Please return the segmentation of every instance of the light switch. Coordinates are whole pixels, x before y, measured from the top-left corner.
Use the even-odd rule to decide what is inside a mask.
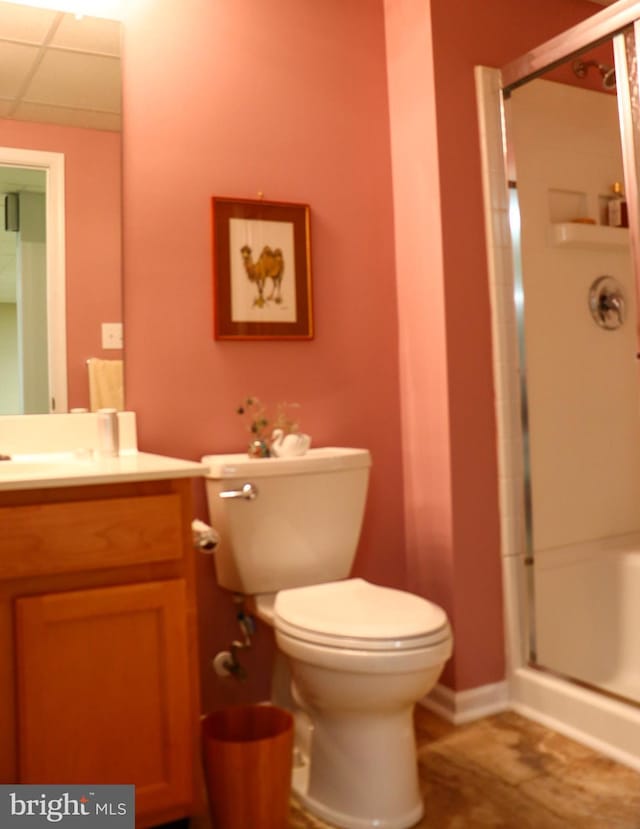
[[[122,323],[117,322],[115,323],[102,323],[101,327],[102,335],[102,348],[106,350],[111,349],[123,349],[123,328]]]

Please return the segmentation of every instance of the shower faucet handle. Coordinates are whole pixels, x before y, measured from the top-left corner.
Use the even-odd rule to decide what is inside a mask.
[[[600,308],[604,313],[613,312],[617,315],[620,321],[622,321],[623,310],[624,306],[624,301],[621,295],[617,293],[612,293],[608,294],[603,294],[600,298]]]
[[[612,330],[619,328],[625,322],[625,301],[620,284],[612,276],[602,276],[595,280],[590,289],[589,298],[589,304],[592,316],[596,323],[605,329]]]

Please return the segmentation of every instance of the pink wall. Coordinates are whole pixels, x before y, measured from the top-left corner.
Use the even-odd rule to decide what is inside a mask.
[[[441,604],[455,623],[453,597],[453,531],[449,401],[447,385],[446,316],[441,237],[440,198],[431,25],[422,0],[385,0],[387,55],[393,171],[397,287],[399,302],[399,362],[401,369],[401,397],[408,588]],[[459,648],[456,630],[456,657]]]
[[[496,454],[489,304],[473,66],[480,63],[498,67],[598,9],[587,2],[567,3],[560,12],[549,4],[515,8],[513,3],[432,0],[431,9],[421,0],[385,0],[396,232],[396,261],[400,324],[401,403],[403,418],[405,509],[410,587],[444,606],[452,619],[455,635],[455,652],[442,679],[458,691],[503,679],[504,658]]]
[[[496,453],[489,304],[477,121],[473,68],[477,64],[499,67],[600,9],[584,0],[543,0],[534,4],[515,4],[507,0],[488,0],[480,5],[472,0],[431,0],[431,19],[434,55],[442,233],[443,274],[445,286],[448,389],[449,396],[453,531],[451,603],[457,642],[457,654],[448,674],[455,688],[460,690],[501,679],[503,671]]]
[[[138,413],[141,448],[195,459],[206,452],[242,450],[246,437],[233,410],[249,392],[269,401],[294,400],[302,404],[301,422],[317,444],[364,445],[373,451],[374,467],[357,572],[375,581],[409,587],[445,605],[454,623],[457,648],[444,680],[458,690],[500,680],[504,677],[494,412],[489,311],[473,65],[500,65],[598,9],[584,0],[541,0],[535,5],[491,0],[383,0],[267,0],[263,3],[192,0],[177,13],[171,0],[139,0],[125,24],[124,202],[125,208],[125,319],[127,331],[127,404]],[[212,194],[253,198],[260,190],[266,199],[307,202],[311,205],[316,339],[311,342],[228,343],[212,340],[209,201]],[[204,707],[266,693],[268,637],[263,631],[248,663],[252,677],[244,687],[215,681],[205,661],[236,635],[229,599],[215,585],[210,560],[201,558],[199,572]],[[198,515],[206,517],[202,485],[194,486]]]
[[[2,120],[1,125],[3,146],[64,153],[65,157],[67,356],[69,407],[89,407],[86,361],[88,357],[114,357],[122,355],[120,351],[102,351],[100,323],[121,321],[122,316],[121,267],[121,139],[119,133],[9,120]]]
[[[400,586],[406,584],[397,345],[398,336],[383,10],[381,4],[364,0],[311,2],[296,0],[213,2],[203,0],[182,4],[178,15],[174,0],[157,0],[147,10],[137,3],[125,25],[124,100],[125,320],[127,335],[127,404],[138,413],[141,448],[195,459],[208,452],[243,450],[248,438],[234,409],[248,393],[268,402],[295,401],[301,404],[300,423],[318,445],[366,446],[372,450],[373,466],[365,528],[356,571],[372,580]],[[212,339],[210,196],[215,195],[255,198],[260,190],[266,199],[310,203],[316,338],[309,342],[219,342]],[[264,695],[258,662],[249,661],[253,680],[241,688],[224,686],[213,678],[205,660],[237,635],[229,598],[215,587],[210,559],[200,561],[204,705],[209,708],[233,695]],[[195,487],[198,514],[206,518],[201,485]]]

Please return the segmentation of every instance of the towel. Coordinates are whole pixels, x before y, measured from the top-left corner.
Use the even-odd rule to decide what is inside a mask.
[[[90,409],[94,412],[102,408],[114,408],[120,411],[124,410],[123,365],[123,360],[107,360],[96,358],[87,359],[89,383]]]

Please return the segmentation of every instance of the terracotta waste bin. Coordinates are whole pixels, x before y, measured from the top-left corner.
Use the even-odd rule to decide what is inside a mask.
[[[293,716],[286,711],[270,704],[229,707],[206,715],[202,724],[202,742],[204,769],[213,829],[287,829],[291,783],[293,743]]]

